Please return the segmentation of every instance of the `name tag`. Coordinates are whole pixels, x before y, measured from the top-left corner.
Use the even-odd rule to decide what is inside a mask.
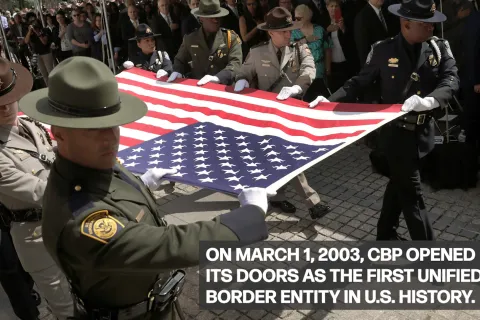
[[[191,45],[192,48],[198,48],[200,46],[196,45]]]
[[[262,64],[263,67],[271,67],[271,65],[269,64]]]

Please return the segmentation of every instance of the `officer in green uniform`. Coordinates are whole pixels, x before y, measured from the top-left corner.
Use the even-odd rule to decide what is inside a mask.
[[[202,26],[200,28],[184,37],[182,44],[174,60],[173,72],[166,82],[171,82],[178,78],[185,77],[195,79],[200,79],[197,85],[203,85],[209,82],[231,85],[242,63],[242,43],[240,37],[234,31],[220,28],[221,22],[220,18],[229,14],[228,10],[221,7],[218,0],[201,0],[199,8],[192,9],[191,13],[199,18]]]
[[[160,78],[164,76],[170,75],[173,70],[173,65],[167,52],[165,51],[156,50],[156,38],[161,35],[154,34],[149,26],[145,24],[139,24],[138,28],[137,28],[135,37],[130,40],[137,42],[135,45],[141,50],[134,55],[128,58],[130,59],[122,64],[125,69],[132,69],[134,66],[146,70],[151,71],[156,73],[156,77]]]
[[[76,297],[76,314],[81,319],[174,319],[179,309],[174,307],[173,296],[164,304],[152,303],[149,297],[156,298],[154,289],[160,287],[167,282],[180,286],[183,273],[178,270],[171,275],[172,270],[193,266],[199,264],[199,240],[241,241],[250,244],[267,238],[265,215],[268,205],[265,189],[253,188],[243,190],[239,196],[240,208],[219,216],[212,220],[178,226],[166,224],[151,192],[157,188],[162,177],[176,171],[167,169],[154,169],[148,171],[140,177],[136,177],[116,161],[119,138],[119,126],[138,120],[146,114],[148,108],[144,102],[133,96],[119,91],[116,79],[106,65],[99,61],[88,57],[74,57],[61,62],[50,75],[48,88],[31,92],[20,101],[20,108],[27,115],[43,123],[50,124],[58,148],[44,195],[43,210],[43,230],[45,247],[70,280],[73,292]]]

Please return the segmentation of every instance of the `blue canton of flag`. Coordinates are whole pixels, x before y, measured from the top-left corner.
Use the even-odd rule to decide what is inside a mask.
[[[176,168],[178,173],[165,176],[166,180],[174,181],[227,193],[238,194],[245,188],[252,187],[259,187],[266,188],[279,181],[289,174],[336,148],[340,145],[315,146],[290,142],[274,136],[261,136],[254,134],[236,131],[232,129],[206,122],[193,124],[137,145],[131,148],[120,151],[118,157],[124,161],[124,166],[132,172],[142,174],[151,168]]]

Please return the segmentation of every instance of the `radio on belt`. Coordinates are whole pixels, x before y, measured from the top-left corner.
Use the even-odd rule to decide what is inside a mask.
[[[157,311],[163,311],[167,305],[175,301],[178,296],[181,292],[183,288],[186,273],[182,270],[176,270],[162,286],[163,281],[159,280],[155,283],[154,287],[151,292],[150,297],[151,305],[150,309]]]

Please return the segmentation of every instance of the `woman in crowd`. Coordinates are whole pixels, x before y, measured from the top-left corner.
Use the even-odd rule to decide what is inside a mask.
[[[107,61],[106,57],[107,37],[106,31],[103,27],[103,23],[101,14],[95,14],[94,18],[94,22],[92,24],[93,33],[94,37],[94,40],[92,44],[92,57],[105,63]]]
[[[144,7],[145,17],[148,25],[152,25],[154,18],[153,20],[154,15],[154,11],[153,7],[151,3],[145,3]]]
[[[95,17],[96,12],[94,7],[91,3],[87,3],[85,6],[86,20],[88,23],[94,23]]]
[[[327,8],[329,14],[330,24],[327,28],[327,30],[332,40],[332,52],[331,75],[329,83],[329,88],[333,93],[342,86],[350,78],[359,71],[359,64],[354,43],[353,30],[349,30],[346,26],[340,12],[341,0],[326,0]]]
[[[330,96],[327,89],[325,76],[329,76],[331,71],[331,51],[332,43],[325,30],[321,26],[312,24],[311,20],[313,15],[313,13],[309,7],[303,4],[295,7],[295,20],[302,22],[302,29],[292,30],[291,39],[294,42],[298,42],[301,44],[307,44],[311,52],[315,62],[316,72],[316,77],[307,91],[304,96],[304,101],[311,102],[319,95],[326,96]]]
[[[59,62],[60,62],[72,56],[72,46],[69,40],[66,35],[67,27],[69,23],[63,11],[58,11],[56,15],[56,19],[59,25],[58,29],[59,31],[58,37],[59,39],[59,47],[60,47],[57,51],[57,58]]]
[[[52,37],[50,31],[46,28],[42,28],[42,24],[40,20],[34,19],[29,26],[28,32],[25,37],[25,43],[29,45],[33,52],[33,53],[38,55],[38,61],[37,59],[38,68],[44,80],[46,85],[48,86],[48,77],[54,66],[53,56],[51,50]]]
[[[54,66],[56,65],[58,48],[60,44],[59,35],[59,31],[58,24],[56,20],[51,14],[47,14],[45,17],[46,25],[47,23],[46,28],[50,31],[51,35],[51,39],[52,43],[51,44],[52,54],[54,62]]]
[[[243,15],[239,19],[239,23],[240,35],[243,41],[242,45],[242,49],[245,59],[251,47],[268,40],[268,36],[266,32],[261,30],[256,26],[264,22],[264,14],[261,6],[259,0],[245,0],[245,5],[247,10],[243,10]]]

